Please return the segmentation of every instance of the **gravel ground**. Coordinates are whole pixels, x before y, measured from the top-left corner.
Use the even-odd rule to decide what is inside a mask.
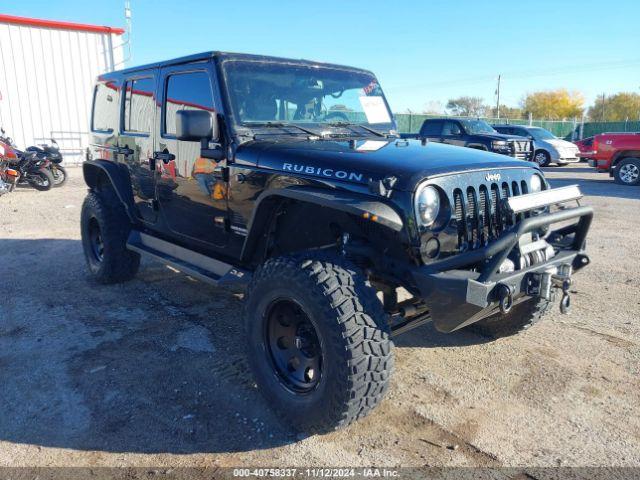
[[[209,286],[157,264],[145,261],[136,280],[118,286],[99,286],[88,277],[79,239],[79,212],[85,192],[79,168],[70,169],[71,179],[67,186],[44,193],[22,188],[0,199],[0,260],[3,289],[0,307],[0,466],[366,466],[640,466],[640,241],[640,188],[623,187],[581,165],[547,169],[554,186],[579,183],[596,213],[588,248],[594,262],[576,277],[572,314],[562,316],[556,311],[542,323],[519,336],[490,342],[466,331],[443,336],[427,324],[396,340],[396,370],[388,398],[373,414],[349,428],[325,436],[299,437],[279,423],[255,388],[243,354],[239,296]]]

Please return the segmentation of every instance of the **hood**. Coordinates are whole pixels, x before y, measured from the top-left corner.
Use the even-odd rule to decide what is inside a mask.
[[[508,140],[529,141],[528,138],[516,135],[496,133],[483,133],[481,134],[471,134],[472,136],[481,137],[486,139],[495,140]]]
[[[511,157],[468,148],[432,142],[423,143],[417,140],[390,139],[386,140],[313,140],[287,139],[255,141],[240,145],[236,153],[236,162],[240,164],[247,162],[255,164],[262,168],[301,176],[353,183],[368,184],[370,180],[378,181],[388,176],[394,176],[398,179],[394,189],[412,191],[418,183],[429,177],[447,174],[487,169],[522,168],[535,168],[532,163],[518,160]]]
[[[545,142],[553,146],[553,147],[565,149],[574,149],[578,150],[578,147],[574,144],[568,141],[561,139],[557,138],[555,139],[545,140]]]

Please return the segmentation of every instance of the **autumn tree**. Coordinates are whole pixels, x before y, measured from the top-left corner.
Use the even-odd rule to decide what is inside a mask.
[[[452,114],[460,116],[467,116],[480,117],[485,115],[488,107],[485,105],[484,100],[480,97],[476,97],[462,96],[462,97],[451,99],[447,102],[446,107]]]
[[[556,90],[534,92],[526,95],[522,102],[522,107],[526,115],[531,114],[534,118],[554,120],[559,120],[581,116],[583,112],[584,99],[579,92],[570,92],[565,89],[560,89]]]
[[[525,117],[524,113],[522,109],[517,107],[509,107],[505,105],[500,105],[500,117],[505,118],[520,119]],[[496,118],[498,113],[496,107],[492,107],[487,111],[487,115],[493,118]]]
[[[640,120],[640,94],[629,92],[622,92],[606,97],[599,96],[588,110],[588,116],[593,121],[613,121]]]

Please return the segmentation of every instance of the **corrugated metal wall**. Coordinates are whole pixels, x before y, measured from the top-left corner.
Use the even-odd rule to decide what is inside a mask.
[[[0,123],[20,147],[41,143],[54,136],[64,151],[65,164],[81,163],[87,145],[93,84],[96,77],[101,73],[122,67],[123,55],[120,35],[113,34],[66,30],[0,23]]]

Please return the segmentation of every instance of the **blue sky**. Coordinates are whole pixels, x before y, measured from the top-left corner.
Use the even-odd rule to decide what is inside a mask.
[[[225,50],[319,60],[368,68],[376,73],[395,111],[420,111],[428,104],[436,106],[449,98],[463,95],[480,96],[493,104],[497,74],[502,73],[502,103],[515,107],[526,92],[563,87],[582,92],[589,105],[597,95],[628,91],[640,93],[640,0],[508,1],[453,0],[445,1],[355,1],[344,0],[300,1],[132,0],[133,20],[133,65],[208,50]],[[117,26],[123,26],[123,0],[21,0],[0,6],[0,13]]]

